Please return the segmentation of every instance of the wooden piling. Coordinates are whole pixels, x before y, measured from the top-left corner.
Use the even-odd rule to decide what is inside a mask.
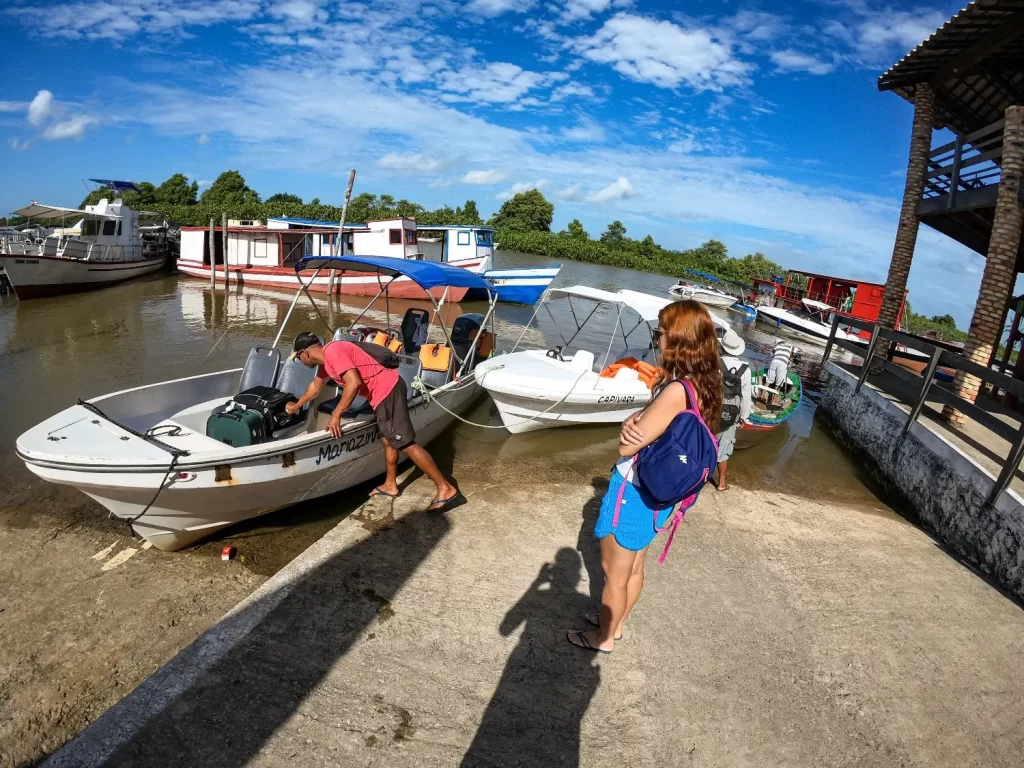
[[[211,289],[215,289],[216,285],[215,254],[216,248],[215,221],[212,217],[210,220],[209,239],[210,269],[210,285]]]
[[[338,232],[337,240],[333,250],[336,257],[344,254],[344,227],[346,219],[348,206],[350,202],[352,192],[356,173],[356,169],[351,169],[346,190]],[[328,290],[328,295],[333,297],[337,270],[333,269],[329,271]]]
[[[224,283],[226,289],[229,283],[228,245],[228,216],[226,212],[222,212],[222,236],[224,263]]]

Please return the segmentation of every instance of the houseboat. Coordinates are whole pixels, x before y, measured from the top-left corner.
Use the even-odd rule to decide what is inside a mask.
[[[43,226],[32,231],[23,230],[14,235],[0,239],[0,266],[20,299],[29,299],[100,288],[157,271],[166,265],[171,252],[166,223],[145,227],[140,225],[140,217],[159,215],[131,210],[119,197],[111,201],[105,197],[96,204],[77,209],[33,203],[12,213]],[[119,185],[114,189],[136,189],[130,182],[108,182]]]
[[[330,291],[331,275],[322,272],[314,278],[313,271],[296,272],[293,266],[303,258],[333,255],[337,244],[339,226],[331,222],[273,216],[264,224],[254,222],[228,221],[226,242],[223,228],[215,226],[212,259],[210,247],[210,227],[182,227],[178,269],[186,274],[210,280],[211,262],[219,276],[223,273],[226,258],[229,279],[261,286],[294,289],[301,278],[311,291]],[[370,221],[363,224],[346,224],[344,228],[344,253],[356,256],[381,256],[422,261],[425,256],[419,248],[415,218],[397,217],[392,219]],[[457,246],[442,252],[442,260],[477,275],[490,268],[494,243],[477,244],[475,237],[457,238]],[[334,291],[339,294],[374,296],[381,290],[376,276],[353,272],[340,272],[334,279]],[[398,298],[426,298],[425,289],[406,277],[398,277],[389,291],[390,296]],[[468,288],[449,287],[447,300],[458,301],[463,300]],[[432,289],[440,299],[443,289]]]

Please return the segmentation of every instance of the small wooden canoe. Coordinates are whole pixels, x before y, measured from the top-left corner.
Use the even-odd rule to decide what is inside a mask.
[[[793,372],[788,373],[788,384],[779,389],[768,387],[764,382],[766,369],[755,369],[751,368],[753,406],[748,423],[743,424],[741,428],[745,430],[760,431],[775,429],[792,417],[802,403],[802,383],[799,376]]]

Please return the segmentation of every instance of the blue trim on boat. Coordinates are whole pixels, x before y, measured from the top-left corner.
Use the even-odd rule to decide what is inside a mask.
[[[543,267],[502,268],[485,271],[481,276],[490,283],[500,302],[530,305],[535,304],[547,289],[561,269],[561,265]]]
[[[443,263],[379,256],[306,256],[295,264],[295,271],[299,272],[306,269],[331,269],[362,272],[377,272],[385,276],[396,277],[400,275],[407,277],[420,286],[426,289],[438,287],[465,287],[487,291],[493,290],[492,286],[481,277],[463,268]]]

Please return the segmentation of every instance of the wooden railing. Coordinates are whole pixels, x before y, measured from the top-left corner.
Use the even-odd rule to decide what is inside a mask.
[[[955,208],[957,195],[962,192],[968,192],[998,184],[1000,180],[1004,121],[1000,120],[965,136],[957,135],[956,140],[930,150],[928,171],[925,177],[923,199],[932,199],[947,195],[946,208]]]
[[[833,316],[830,334],[822,360],[823,366],[835,345],[864,359],[854,393],[858,392],[867,379],[872,360],[878,353],[877,363],[895,378],[877,385],[880,390],[901,400],[911,409],[900,436],[905,436],[913,423],[917,421],[927,400],[931,399],[952,407],[996,435],[1008,441],[1011,446],[1009,453],[1002,461],[1000,473],[987,500],[991,506],[1009,485],[1024,456],[1024,423],[1015,427],[975,404],[938,385],[934,375],[940,366],[973,375],[984,382],[1024,400],[1024,383],[979,364],[957,353],[905,333],[882,328],[874,323],[856,318]],[[911,350],[927,355],[927,362],[921,375],[893,362],[893,357]],[[868,347],[835,336],[840,324],[871,332]]]

